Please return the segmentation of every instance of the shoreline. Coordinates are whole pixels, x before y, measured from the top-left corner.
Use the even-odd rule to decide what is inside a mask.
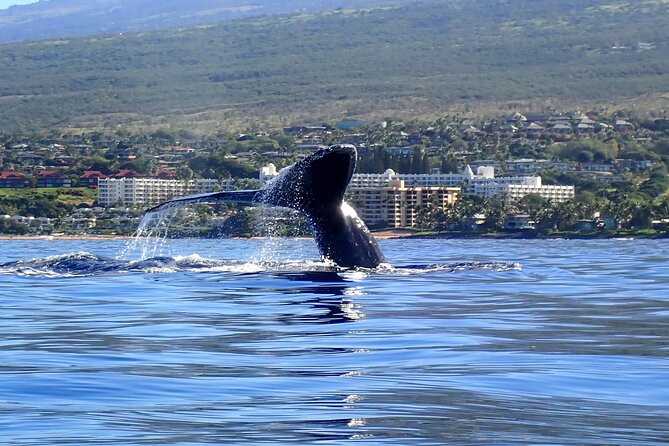
[[[643,239],[658,239],[669,238],[669,232],[658,232],[652,233],[636,231],[622,232],[615,231],[609,232],[583,233],[559,233],[539,234],[531,232],[492,232],[488,233],[442,232],[419,232],[403,229],[392,229],[373,232],[374,237],[381,240],[392,239],[472,239],[492,240],[519,239],[531,240],[536,239],[546,240],[551,239],[618,239],[622,238]],[[127,240],[132,239],[133,235],[81,234],[68,234],[18,235],[0,234],[0,241],[5,240]],[[270,237],[226,237],[233,239],[261,239]],[[285,237],[290,238],[305,239],[310,237]]]
[[[404,238],[427,239],[470,239],[493,240],[539,240],[562,239],[600,240],[607,239],[623,239],[627,238],[636,239],[658,239],[669,238],[669,232],[663,232],[651,233],[630,231],[632,232],[609,232],[587,233],[555,233],[541,234],[526,232],[502,232],[480,233],[453,233],[449,232],[435,233],[419,233],[400,235],[386,234],[377,238],[381,239]]]
[[[84,234],[80,235],[72,234],[64,234],[50,235],[46,234],[42,235],[12,235],[0,234],[0,240],[97,240],[132,239],[132,236],[116,235],[100,235],[102,234],[94,235]]]

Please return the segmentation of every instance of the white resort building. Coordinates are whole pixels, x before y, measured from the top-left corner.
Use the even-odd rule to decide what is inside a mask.
[[[521,198],[528,194],[533,193],[556,202],[562,202],[573,198],[575,193],[574,186],[543,186],[541,176],[519,176],[495,177],[493,166],[479,166],[475,175],[468,164],[460,174],[441,174],[437,173],[423,174],[399,174],[390,169],[381,174],[354,174],[350,185],[351,189],[362,188],[387,187],[394,182],[402,180],[406,187],[461,187],[464,194],[489,197],[502,194],[506,195],[509,200]]]
[[[168,180],[152,178],[101,178],[98,182],[98,203],[102,206],[109,206],[118,203],[148,205],[155,204],[182,196],[210,192],[231,187],[232,182],[221,182],[215,179],[177,180]]]
[[[387,187],[392,181],[403,181],[406,186],[414,186],[433,187],[437,186],[454,187],[459,187],[468,179],[477,177],[468,166],[462,174],[443,174],[439,173],[419,174],[402,174],[394,172],[392,169],[387,169],[384,173],[378,174],[372,174],[358,173],[353,175],[350,185],[351,188],[366,187]],[[471,175],[466,175],[468,171]],[[478,168],[482,170],[485,168]]]
[[[521,176],[495,177],[493,166],[478,166],[476,175],[468,164],[460,174],[443,174],[439,173],[419,174],[399,174],[390,169],[380,174],[354,174],[347,192],[347,199],[357,211],[361,218],[371,226],[381,226],[400,227],[415,226],[419,209],[429,203],[444,208],[453,204],[460,193],[490,197],[497,195],[505,195],[508,200],[519,199],[532,192],[555,202],[564,202],[574,197],[574,186],[563,186],[543,185],[540,176]],[[260,170],[260,181],[264,183],[277,176],[277,170],[273,164],[269,164]]]

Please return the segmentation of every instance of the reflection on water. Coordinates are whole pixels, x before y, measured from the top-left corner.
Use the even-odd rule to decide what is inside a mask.
[[[109,241],[73,245],[67,242],[8,241],[0,262],[9,262],[0,275],[0,430],[5,445],[240,444],[294,443],[431,445],[438,444],[498,444],[661,445],[669,441],[669,331],[669,241],[384,241],[382,247],[395,266],[377,271],[338,271],[316,261],[309,241],[285,241],[285,259],[251,263],[255,241],[222,241],[214,249],[204,241],[173,241],[172,252],[145,265],[114,259],[120,245]],[[97,253],[72,257],[65,252]]]

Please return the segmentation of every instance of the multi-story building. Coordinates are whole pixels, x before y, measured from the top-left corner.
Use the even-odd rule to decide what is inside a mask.
[[[381,174],[354,174],[350,184],[350,189],[365,188],[388,188],[393,182],[402,181],[406,187],[462,187],[464,194],[485,196],[489,197],[500,194],[504,194],[510,199],[520,198],[530,193],[535,193],[557,202],[562,202],[574,197],[574,186],[544,186],[540,176],[517,176],[495,177],[493,166],[477,166],[477,174],[467,165],[461,174],[443,174],[439,173],[419,174],[399,174],[390,169]]]
[[[571,171],[575,169],[573,163],[569,162],[562,162],[539,159],[515,159],[517,160],[507,161],[505,169],[506,173],[511,174],[531,174],[539,172],[542,170],[554,169],[563,172]]]
[[[501,177],[483,180],[479,179],[468,182],[465,189],[465,194],[489,197],[497,195],[504,195],[509,200],[519,199],[529,194],[537,194],[548,200],[558,203],[566,201],[573,198],[575,194],[575,190],[574,186],[543,185],[541,177],[537,176],[527,176],[523,177]]]
[[[415,226],[419,208],[429,203],[434,203],[437,207],[444,208],[454,203],[459,193],[489,197],[503,194],[508,200],[519,199],[532,192],[555,202],[561,202],[574,198],[574,186],[544,186],[540,176],[519,176],[495,177],[493,165],[479,165],[475,175],[470,166],[466,166],[460,174],[431,173],[427,174],[399,174],[390,169],[380,174],[353,174],[347,194],[347,198],[360,215],[370,226],[384,226],[398,227]],[[272,164],[262,168],[260,172],[260,180],[264,183],[278,175]]]
[[[484,178],[490,176],[490,172],[484,168],[479,169],[478,175],[474,175],[471,169],[468,165],[461,174],[445,174],[439,173],[417,174],[402,174],[394,172],[392,169],[387,169],[384,173],[378,174],[374,174],[358,173],[353,175],[350,185],[351,188],[366,187],[386,187],[394,181],[403,181],[406,186],[425,187],[451,187],[460,186],[465,182],[474,178]]]
[[[213,179],[199,179],[186,181],[178,180],[164,180],[153,178],[100,178],[98,182],[98,203],[102,206],[109,206],[116,203],[149,205],[158,203],[182,196],[210,192],[231,186],[230,184]]]
[[[461,189],[457,187],[433,186],[406,186],[403,180],[392,180],[389,184],[382,186],[367,186],[350,188],[347,194],[347,199],[357,211],[360,217],[370,226],[401,227],[416,226],[418,215],[421,208],[425,206],[432,205],[442,209],[452,205],[457,199]]]

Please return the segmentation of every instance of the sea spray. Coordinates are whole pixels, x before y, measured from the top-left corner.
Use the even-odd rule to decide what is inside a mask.
[[[259,249],[257,255],[252,258],[254,262],[271,263],[277,262],[283,243],[283,236],[287,232],[292,232],[283,222],[298,218],[298,212],[283,208],[296,200],[296,192],[286,181],[295,181],[295,175],[302,175],[302,170],[295,172],[294,165],[281,170],[277,176],[266,184],[261,191],[225,191],[214,194],[205,194],[177,199],[162,204],[148,211],[139,224],[137,229],[117,258],[124,259],[137,257],[141,260],[156,256],[165,255],[170,226],[175,223],[180,210],[194,203],[207,203],[210,198],[214,202],[240,202],[256,206],[255,213],[256,219],[255,234],[267,240]],[[245,195],[240,201],[240,194]]]
[[[300,218],[298,212],[290,209],[274,207],[261,204],[255,208],[255,214],[256,220],[255,229],[255,233],[263,239],[263,243],[259,245],[256,253],[253,258],[254,261],[264,263],[276,263],[285,259],[286,255],[294,259],[294,255],[286,245],[286,234],[294,224]]]
[[[147,212],[143,217],[139,224],[137,229],[117,258],[122,259],[127,259],[135,254],[140,260],[163,255],[167,237],[170,226],[179,212],[182,206],[178,204],[166,206],[157,211]]]
[[[276,176],[264,185],[258,198],[258,205],[256,209],[256,234],[266,241],[260,246],[256,255],[254,261],[265,263],[277,263],[281,257],[285,242],[284,236],[287,229],[282,223],[287,222],[293,222],[300,218],[299,212],[293,209],[282,207],[285,196],[294,192],[291,184],[286,184],[287,181],[295,181],[295,178],[288,178],[289,174],[295,175],[294,166],[289,166],[281,169]],[[271,205],[266,203],[276,203]]]

